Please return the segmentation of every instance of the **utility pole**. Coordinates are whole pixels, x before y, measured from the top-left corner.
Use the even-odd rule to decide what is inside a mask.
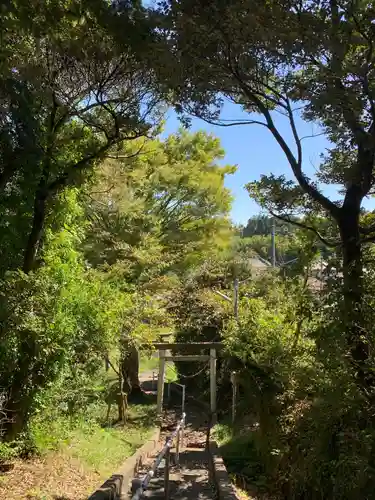
[[[275,225],[275,219],[273,216],[272,221],[271,239],[271,243],[272,249],[271,248],[272,253],[272,257],[271,261],[272,263],[272,267],[275,267],[276,265],[276,255],[275,238],[275,234],[276,230]]]
[[[239,291],[239,282],[238,278],[235,278],[234,281],[234,299],[233,303],[234,307],[234,316],[237,321],[238,319],[238,309]]]

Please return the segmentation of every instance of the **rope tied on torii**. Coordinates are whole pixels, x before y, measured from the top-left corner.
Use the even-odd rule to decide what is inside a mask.
[[[217,351],[223,349],[223,344],[220,342],[192,342],[188,343],[174,342],[163,342],[152,344],[155,349],[159,350],[159,369],[157,395],[157,412],[160,416],[162,412],[162,408],[164,391],[165,365],[167,361],[209,361],[210,367],[210,410],[212,415],[216,415],[217,384],[216,369]],[[168,351],[177,349],[180,349],[192,351],[197,350],[209,350],[210,354],[180,355],[168,354]]]

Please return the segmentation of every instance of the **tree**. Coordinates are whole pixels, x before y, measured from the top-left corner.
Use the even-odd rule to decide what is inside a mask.
[[[84,245],[87,263],[102,270],[122,287],[133,284],[141,294],[156,289],[163,305],[169,302],[168,275],[183,276],[189,268],[216,251],[231,232],[228,216],[231,203],[231,193],[224,186],[224,177],[236,171],[234,166],[221,166],[217,163],[224,155],[217,138],[201,132],[192,134],[182,130],[164,140],[142,140],[122,151],[117,158],[113,158],[97,169],[94,182],[87,188],[86,213],[91,222]],[[140,388],[134,375],[138,373],[137,346],[127,344],[121,363],[123,371],[133,377],[132,392]],[[141,153],[133,155],[133,150]]]
[[[82,366],[89,361],[93,364],[98,360],[102,362],[104,353],[116,346],[123,330],[131,332],[135,308],[132,296],[119,290],[95,270],[86,270],[78,245],[83,235],[83,211],[77,200],[78,196],[77,190],[69,190],[58,198],[56,205],[57,213],[54,222],[48,221],[42,257],[45,264],[27,275],[20,270],[9,272],[0,282],[0,321],[2,329],[0,348],[0,386],[7,398],[3,410],[7,417],[4,433],[6,439],[11,440],[27,429],[28,420],[38,405],[41,392],[58,378],[60,372]],[[65,228],[61,228],[58,218],[64,221]]]
[[[264,236],[268,236],[271,234],[273,221],[272,217],[264,215],[257,215],[250,218],[247,223],[242,232],[242,237],[250,237],[255,235]],[[287,234],[293,232],[294,228],[291,224],[287,224],[277,218],[274,222],[278,234]]]
[[[375,382],[368,365],[371,356],[363,297],[363,270],[362,253],[364,245],[374,240],[375,226],[360,223],[362,201],[370,194],[374,184],[375,126],[373,25],[374,7],[370,1],[325,0],[301,1],[264,1],[200,2],[169,0],[158,10],[164,22],[164,46],[174,68],[159,72],[161,78],[172,90],[177,111],[190,113],[212,123],[224,126],[243,125],[262,126],[269,130],[287,158],[294,180],[281,176],[262,176],[261,180],[248,185],[249,192],[261,205],[288,223],[292,216],[311,211],[331,219],[338,228],[340,241],[329,241],[313,226],[309,226],[326,244],[341,247],[344,279],[343,306],[347,340],[358,381],[365,390]],[[318,179],[326,183],[341,183],[342,200],[332,200],[325,196],[316,182],[308,178],[303,169],[303,139],[297,130],[297,117],[316,123],[334,145],[321,163]],[[219,116],[225,99],[229,99],[249,114],[248,119],[231,121]],[[290,130],[292,143],[283,136],[275,120],[275,113],[280,113]]]
[[[234,166],[221,166],[217,163],[224,154],[217,139],[203,132],[191,134],[183,130],[163,140],[147,140],[124,151],[118,158],[107,161],[104,166],[97,169],[95,182],[87,190],[87,213],[92,222],[85,245],[87,260],[94,266],[112,266],[131,283],[148,283],[153,277],[170,272],[184,273],[188,265],[198,261],[225,243],[225,239],[230,233],[229,212],[232,198],[230,192],[224,185],[224,177],[236,171]],[[141,150],[140,154],[132,156],[132,151]]]
[[[21,226],[20,239],[15,246],[16,254],[10,264],[15,267],[22,265],[24,271],[29,272],[35,267],[38,251],[41,246],[45,221],[58,194],[70,185],[82,183],[97,163],[122,143],[150,134],[159,118],[158,106],[161,101],[156,89],[152,73],[141,60],[146,41],[150,39],[151,33],[141,7],[132,2],[121,2],[121,9],[101,0],[86,4],[80,1],[64,2],[57,0],[46,3],[7,1],[2,7],[2,58],[0,85],[1,102],[0,121],[1,146],[0,151],[0,200],[3,216],[2,224],[4,244],[12,246],[11,240],[15,225]],[[118,32],[126,33],[119,43]]]
[[[9,0],[1,4],[0,91],[0,249],[3,256],[0,266],[1,338],[0,348],[1,386],[7,398],[4,410],[9,419],[5,438],[11,439],[27,428],[28,419],[37,405],[41,392],[56,380],[60,369],[86,363],[86,357],[100,358],[118,341],[121,334],[132,335],[135,325],[129,320],[128,313],[137,318],[129,290],[120,289],[95,270],[87,270],[80,251],[80,243],[87,225],[81,205],[80,191],[104,158],[117,154],[117,148],[142,137],[153,135],[159,122],[162,99],[151,69],[145,66],[142,54],[153,37],[144,11],[138,2],[111,3],[103,0],[65,2],[61,0],[46,2]]]

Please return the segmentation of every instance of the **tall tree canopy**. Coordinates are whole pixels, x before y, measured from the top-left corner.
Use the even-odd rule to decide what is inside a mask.
[[[310,226],[327,244],[338,245],[342,250],[344,282],[344,309],[347,337],[355,370],[364,388],[374,383],[367,364],[371,355],[369,340],[363,333],[365,327],[362,250],[364,244],[373,240],[375,226],[361,221],[361,209],[364,198],[370,195],[375,181],[374,172],[375,141],[374,34],[374,3],[369,1],[335,0],[292,1],[215,1],[170,0],[162,3],[159,11],[165,23],[164,46],[171,65],[160,64],[160,75],[171,89],[177,110],[198,116],[209,122],[225,126],[237,124],[260,126],[269,130],[288,160],[293,179],[285,176],[262,176],[261,180],[248,184],[249,192],[261,205],[285,220],[310,210],[330,218],[339,229],[339,241],[328,241],[315,226]],[[303,169],[305,158],[302,138],[297,126],[297,116],[318,124],[334,146],[323,159],[316,180],[309,179]],[[248,113],[248,119],[231,121],[219,114],[227,98]],[[338,183],[343,187],[341,200],[330,200],[321,190],[321,185]],[[278,112],[290,128],[291,142],[284,136],[274,119]]]
[[[138,2],[111,3],[105,0],[83,1],[8,1],[2,2],[0,21],[0,201],[0,316],[1,332],[0,355],[2,397],[6,426],[0,430],[9,440],[26,429],[29,418],[36,406],[41,392],[65,370],[90,358],[99,363],[103,353],[117,341],[129,318],[134,297],[108,283],[100,273],[87,271],[80,249],[86,226],[80,191],[107,156],[117,155],[117,149],[142,137],[153,136],[158,129],[162,100],[151,67],[146,67],[143,55],[154,37],[144,10]]]
[[[160,97],[155,87],[152,72],[142,63],[142,54],[151,36],[142,8],[134,2],[121,2],[121,11],[106,1],[41,2],[34,0],[30,2],[6,2],[2,6],[1,22],[0,135],[0,169],[1,245],[8,248],[3,266],[17,267],[21,265],[27,273],[35,267],[37,253],[41,243],[46,218],[57,195],[68,185],[82,183],[92,167],[118,145],[151,133],[159,118],[158,107]],[[14,224],[20,228],[19,238],[14,238]]]
[[[92,221],[85,246],[88,261],[95,265],[115,265],[117,273],[125,272],[129,281],[149,280],[152,275],[164,274],[168,271],[184,271],[189,263],[202,258],[225,242],[231,234],[229,215],[232,197],[229,190],[224,187],[224,177],[235,172],[235,166],[220,166],[217,162],[224,156],[218,139],[201,132],[190,134],[184,130],[163,140],[142,140],[115,159],[107,160],[104,167],[97,169],[95,181],[87,192],[87,212]],[[132,151],[141,151],[131,158]]]

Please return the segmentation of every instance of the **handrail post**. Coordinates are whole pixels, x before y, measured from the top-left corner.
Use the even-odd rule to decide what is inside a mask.
[[[182,404],[181,406],[183,407],[181,409],[183,416],[185,412],[185,402],[186,392],[186,388],[185,384],[183,385],[182,386]]]
[[[182,427],[181,444],[181,449],[185,448],[184,447],[184,437],[185,425],[186,415],[184,412],[183,414]]]
[[[169,482],[170,462],[170,448],[168,445],[165,456],[165,461],[164,480],[164,484],[165,500],[169,500]]]
[[[180,436],[181,430],[180,428],[177,434],[176,443],[176,448],[175,459],[176,465],[179,465],[179,461],[180,443]]]
[[[154,476],[163,458],[165,459],[164,476],[165,499],[169,500],[169,493],[170,495],[169,486],[170,462],[170,450],[176,437],[179,441],[179,432],[183,431],[186,416],[184,412],[173,433],[167,438],[164,446],[153,463],[152,467],[144,477],[142,480],[137,479],[133,479],[132,484],[132,492],[135,492],[131,500],[140,500],[143,494],[148,487],[151,480]],[[179,452],[179,443],[176,448]]]
[[[216,394],[217,390],[216,371],[216,349],[210,349],[210,408],[212,416],[212,423],[213,427],[217,422],[216,411],[217,410],[216,405]]]
[[[157,400],[157,412],[158,416],[161,416],[162,412],[163,402],[164,386],[165,366],[165,356],[166,352],[164,350],[160,350],[159,353],[159,373],[158,377]]]

